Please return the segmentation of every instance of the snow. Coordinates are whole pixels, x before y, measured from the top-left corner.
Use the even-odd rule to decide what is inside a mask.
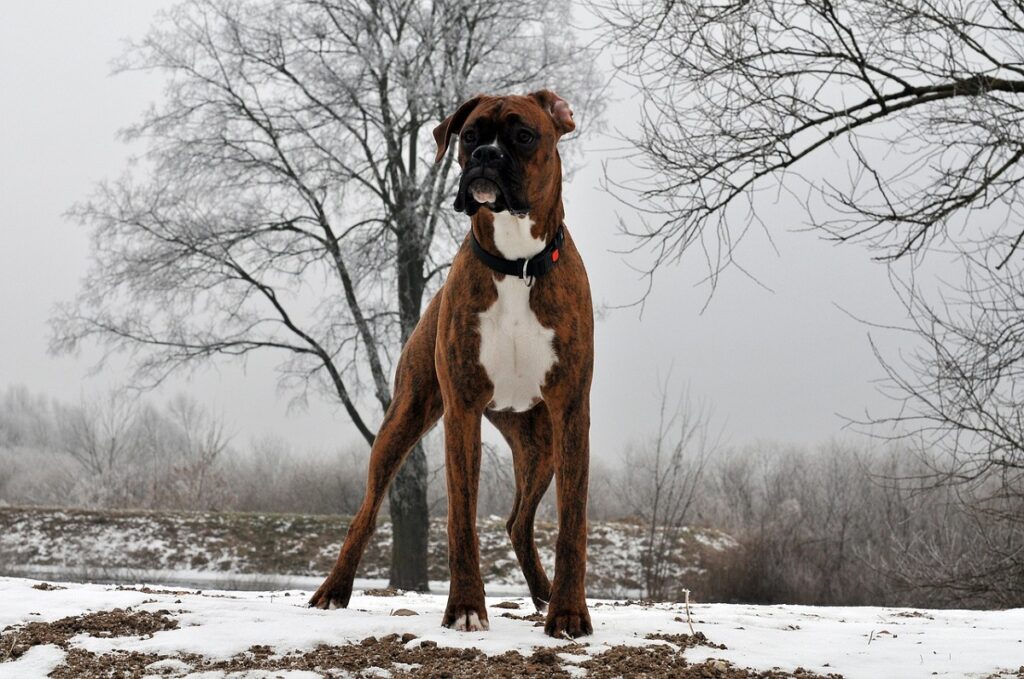
[[[27,679],[33,677],[45,677],[64,661],[66,653],[55,645],[40,645],[31,648],[15,662],[0,663],[0,679]]]
[[[505,598],[489,597],[490,632],[459,632],[439,626],[446,599],[442,595],[409,593],[395,597],[375,597],[356,592],[347,611],[324,611],[306,608],[309,591],[219,591],[155,593],[116,589],[108,585],[65,583],[66,589],[33,590],[34,580],[0,577],[0,628],[30,621],[48,621],[92,611],[131,606],[138,610],[167,610],[179,620],[179,628],[156,632],[151,638],[76,636],[69,643],[97,653],[120,649],[171,655],[184,651],[201,654],[212,659],[227,659],[260,643],[280,652],[311,650],[318,645],[357,642],[367,637],[410,632],[418,637],[407,643],[414,646],[429,640],[446,647],[475,647],[492,656],[511,650],[527,655],[539,647],[554,647],[568,668],[615,645],[665,643],[644,639],[648,633],[688,633],[683,606],[669,604],[653,606],[596,600],[590,602],[595,634],[579,642],[549,639],[534,623],[500,616],[507,611],[492,606]],[[693,627],[728,650],[700,647],[687,649],[686,656],[692,662],[719,657],[744,667],[765,670],[775,667],[791,671],[799,667],[821,673],[838,672],[850,679],[884,677],[987,677],[1002,672],[1015,672],[1024,662],[1024,609],[997,611],[935,611],[863,607],[820,607],[692,604]],[[55,646],[38,646],[14,662],[0,663],[0,678],[43,676],[61,662],[64,652]],[[216,678],[242,676],[251,679],[263,673],[230,674],[205,672],[186,676]],[[527,598],[515,598],[522,608],[508,612],[520,616],[533,611]],[[409,608],[420,615],[402,617],[389,615],[398,608]],[[307,672],[273,672],[294,679],[316,676]],[[584,670],[575,666],[572,673],[583,677]]]

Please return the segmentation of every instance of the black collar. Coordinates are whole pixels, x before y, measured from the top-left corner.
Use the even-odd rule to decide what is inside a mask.
[[[492,254],[485,250],[476,237],[475,233],[471,231],[473,251],[477,258],[488,267],[498,273],[514,276],[526,280],[528,284],[532,283],[532,279],[546,274],[554,268],[559,258],[561,249],[564,239],[563,225],[559,225],[552,240],[541,252],[529,259],[522,258],[514,260],[506,259]]]

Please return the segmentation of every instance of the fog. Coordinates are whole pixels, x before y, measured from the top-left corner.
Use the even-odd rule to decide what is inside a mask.
[[[880,323],[898,323],[904,315],[889,286],[885,268],[856,246],[836,246],[802,230],[805,220],[798,206],[774,195],[761,195],[755,208],[769,233],[752,232],[737,254],[749,276],[736,268],[724,272],[712,296],[704,263],[696,256],[659,271],[643,307],[636,305],[648,284],[639,272],[650,260],[644,252],[621,254],[634,244],[619,234],[619,220],[635,225],[638,216],[603,187],[604,167],[620,179],[631,171],[620,150],[639,113],[626,87],[612,83],[603,131],[568,143],[582,144],[581,164],[565,188],[567,224],[585,258],[598,311],[591,447],[596,456],[616,456],[628,442],[647,436],[656,422],[659,382],[708,405],[727,442],[738,445],[765,439],[801,444],[855,434],[843,429],[844,417],[893,408],[872,382],[883,375],[868,343],[869,328],[857,317]],[[103,354],[95,347],[74,356],[50,356],[48,321],[56,304],[71,299],[88,264],[88,232],[62,215],[73,203],[87,198],[96,182],[121,175],[135,150],[118,140],[117,133],[160,97],[161,82],[149,74],[131,73],[111,77],[111,60],[123,51],[122,38],[141,35],[164,3],[121,0],[102,3],[36,2],[8,6],[0,30],[0,91],[4,92],[0,130],[0,217],[5,241],[0,249],[0,385],[22,384],[34,391],[74,402],[127,382],[126,357],[113,357],[99,370],[93,369]],[[274,433],[300,447],[327,449],[361,442],[339,407],[323,402],[290,407],[294,394],[277,390],[274,356],[263,355],[243,363],[221,360],[194,374],[175,376],[148,397],[158,401],[184,391],[223,416],[231,432],[246,440]],[[896,350],[889,336],[875,332],[884,350]],[[815,159],[823,170],[833,160],[824,151]],[[581,119],[581,130],[594,122]]]

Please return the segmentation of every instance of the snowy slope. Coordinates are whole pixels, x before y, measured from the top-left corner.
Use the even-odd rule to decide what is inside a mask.
[[[182,676],[200,669],[201,659],[222,660],[311,651],[321,645],[357,644],[370,636],[407,635],[404,647],[476,648],[495,660],[509,650],[528,656],[547,646],[558,652],[555,667],[580,677],[588,672],[579,664],[618,645],[642,646],[667,643],[644,638],[649,634],[687,634],[684,609],[678,605],[649,606],[611,601],[591,601],[595,635],[579,642],[548,639],[532,620],[516,619],[533,612],[526,599],[488,599],[491,631],[479,633],[456,632],[439,627],[446,599],[440,595],[406,594],[392,598],[355,593],[350,609],[342,611],[309,610],[304,604],[310,592],[238,592],[120,589],[107,585],[67,585],[62,589],[36,589],[37,581],[0,577],[0,629],[6,629],[0,647],[0,662],[14,645],[19,628],[8,627],[118,608],[160,614],[178,625],[141,636],[112,636],[102,633],[72,635],[62,647],[52,644],[35,645],[15,659],[0,663],[0,678],[44,676],[81,649],[102,657],[122,650],[145,654],[146,671],[155,676]],[[701,604],[691,606],[694,627],[715,644],[725,644],[726,650],[700,645],[683,651],[689,664],[716,657],[740,668],[795,670],[799,667],[821,674],[837,673],[849,678],[1024,676],[1024,609],[990,612],[968,611],[921,611],[875,608],[830,608]],[[247,672],[205,671],[195,677],[235,677],[396,676],[417,666],[403,663],[376,668],[369,662],[361,673],[300,670]],[[417,615],[392,616],[400,608]],[[709,667],[727,667],[726,663],[709,663]]]
[[[138,581],[171,582],[185,586],[206,586],[220,578],[220,587],[234,588],[255,586],[259,589],[317,586],[335,562],[348,520],[343,517],[264,513],[163,512],[0,507],[0,574],[25,577],[112,582]],[[605,596],[640,596],[642,576],[639,569],[647,537],[643,525],[622,521],[589,523],[588,591]],[[506,533],[505,518],[490,516],[478,520],[482,572],[486,581],[507,591],[525,591],[525,582]],[[731,537],[709,528],[685,527],[679,531],[667,567],[668,578],[694,586],[707,558],[736,547]],[[360,576],[373,581],[389,577],[391,534],[390,523],[380,524],[360,562]],[[447,531],[444,517],[430,521],[428,573],[432,581],[447,581]],[[538,520],[535,535],[541,560],[552,571],[556,525]]]

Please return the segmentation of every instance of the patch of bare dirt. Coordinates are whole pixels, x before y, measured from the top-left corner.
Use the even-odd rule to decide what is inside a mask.
[[[34,622],[6,627],[0,634],[0,660],[16,659],[33,646],[53,643],[66,649],[68,639],[79,634],[86,634],[97,637],[152,636],[155,632],[178,628],[178,621],[170,617],[168,610],[151,611],[134,611],[128,608],[67,617],[53,622]]]
[[[915,610],[909,611],[900,611],[890,614],[894,617],[913,618],[921,618],[930,620],[934,620],[934,616]]]
[[[367,596],[384,597],[395,597],[404,594],[404,590],[397,589],[391,586],[384,588],[373,588],[364,590],[363,594]]]
[[[52,584],[47,582],[41,582],[32,586],[33,589],[44,591],[64,590],[67,587]]]
[[[114,591],[133,591],[142,593],[153,594],[173,595],[177,596],[184,595],[202,595],[202,590],[196,590],[168,589],[153,588],[146,586],[130,586],[118,585],[111,590]]]
[[[399,640],[386,638],[366,644],[352,644],[344,646],[321,646],[308,652],[276,655],[265,646],[256,646],[228,661],[211,661],[192,655],[179,655],[172,658],[186,664],[194,671],[217,671],[221,672],[303,670],[328,675],[340,670],[358,675],[371,668],[380,668],[388,671],[393,679],[461,679],[498,677],[517,679],[540,676],[564,679],[572,676],[555,649],[540,649],[528,657],[512,651],[490,658],[477,649],[457,649],[428,646],[406,649]],[[690,664],[678,653],[665,646],[640,648],[623,646],[614,648],[579,665],[587,670],[587,678],[612,679],[618,677],[636,677],[694,679],[841,679],[840,675],[819,675],[801,670],[791,673],[776,670],[758,671],[741,668],[721,660]],[[65,663],[49,675],[57,679],[71,679],[79,677],[138,677],[159,672],[149,669],[155,663],[169,657],[131,652],[121,652],[99,655],[78,649],[70,649]]]
[[[643,647],[617,646],[579,665],[587,670],[587,679],[613,679],[617,677],[644,677],[648,679],[843,679],[839,674],[820,675],[799,668],[793,673],[776,670],[761,671],[742,668],[720,659],[709,659],[701,663],[689,664],[681,652],[663,644]]]
[[[534,627],[542,627],[545,623],[546,618],[545,615],[538,612],[524,615],[518,615],[507,612],[500,614],[500,617],[534,622]]]
[[[230,672],[250,669],[275,670],[293,669],[324,672],[338,669],[354,672],[376,667],[388,670],[394,678],[445,677],[455,679],[478,677],[569,677],[568,664],[559,655],[561,649],[541,648],[528,657],[513,651],[489,657],[477,649],[456,649],[427,644],[407,648],[406,643],[414,638],[390,636],[379,639],[370,637],[357,644],[342,646],[321,646],[309,652],[276,656],[254,653],[244,654],[228,661],[204,663],[202,669]],[[609,650],[579,665],[588,670],[588,678],[609,679],[616,677],[681,677],[685,679],[780,679],[793,677],[801,679],[824,679],[819,675],[798,670],[795,674],[778,671],[759,672],[735,667],[719,659],[692,665],[685,660],[682,649],[664,645],[645,647],[620,646]],[[704,638],[697,637],[688,640],[691,646],[698,642],[713,645]],[[840,675],[828,675],[828,679],[837,679]]]
[[[676,646],[681,650],[697,646],[705,646],[722,650],[727,650],[726,645],[713,643],[701,632],[697,632],[693,634],[671,634],[667,633],[647,634],[645,638],[651,640],[659,640],[668,642]]]
[[[57,667],[48,676],[54,679],[79,679],[83,677],[98,678],[102,677],[133,678],[142,677],[149,674],[146,667],[164,658],[158,655],[133,652],[117,652],[100,655],[77,648],[72,648],[67,650],[64,663]],[[202,658],[190,657],[192,667],[201,666]]]

